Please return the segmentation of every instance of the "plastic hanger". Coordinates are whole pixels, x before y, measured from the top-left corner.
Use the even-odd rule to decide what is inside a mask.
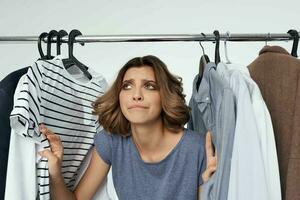
[[[47,56],[44,55],[42,48],[42,44],[41,44],[43,39],[48,36],[48,33],[46,32],[42,32],[44,33],[41,33],[38,39],[38,50],[40,55],[40,59],[47,59]]]
[[[69,35],[68,34],[65,30],[61,30],[58,32],[57,43],[57,55],[60,55],[61,53],[62,38],[65,36]]]
[[[205,67],[206,64],[210,62],[210,61],[209,57],[205,54],[204,48],[199,40],[199,43],[202,49],[202,56],[200,58],[199,64],[198,79],[196,83],[196,85],[197,91],[199,87],[202,79]],[[202,32],[201,34],[205,36]]]
[[[59,33],[55,30],[51,30],[48,35],[47,38],[47,59],[52,59],[55,57],[51,55],[51,44],[52,38],[57,37],[55,38],[59,38]]]
[[[293,38],[293,45],[291,55],[297,58],[298,57],[297,53],[299,40],[299,34],[297,30],[292,29],[287,32],[287,33],[291,35]]]
[[[68,42],[69,57],[68,59],[64,59],[62,60],[66,69],[74,65],[78,67],[90,81],[92,78],[91,74],[88,71],[88,67],[86,66],[78,60],[77,59],[73,54],[73,47],[75,39],[75,37],[83,34],[78,30],[74,29],[69,33]]]
[[[227,39],[225,39],[224,42],[224,47],[226,62],[226,64],[231,64],[231,62],[228,57],[227,44]],[[230,32],[228,31],[225,33],[227,34],[227,38],[231,37],[230,36]]]
[[[220,61],[220,53],[219,49],[220,39],[220,35],[218,30],[216,30],[213,32],[215,36],[216,45],[215,50],[215,64],[217,65]]]

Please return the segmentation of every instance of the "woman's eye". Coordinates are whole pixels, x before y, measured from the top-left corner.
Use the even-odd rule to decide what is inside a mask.
[[[152,84],[149,83],[145,85],[145,88],[151,90],[156,90],[156,86]]]
[[[123,84],[122,87],[122,89],[126,90],[131,89],[131,85],[129,84]]]

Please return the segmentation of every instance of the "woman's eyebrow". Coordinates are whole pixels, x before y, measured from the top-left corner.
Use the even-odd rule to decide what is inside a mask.
[[[156,83],[156,81],[152,79],[142,79],[143,84],[144,83],[147,82],[151,82]],[[123,83],[132,83],[136,81],[133,79],[127,79],[129,80],[124,80]]]
[[[141,81],[146,82],[151,82],[156,83],[156,81],[151,79],[144,79]]]
[[[121,83],[131,83],[135,81],[132,79],[128,79],[130,80],[125,80]]]

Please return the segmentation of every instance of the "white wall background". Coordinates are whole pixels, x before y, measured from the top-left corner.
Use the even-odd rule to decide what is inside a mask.
[[[184,1],[174,0],[153,0],[149,1],[139,0],[124,1],[110,0],[94,0],[76,1],[72,0],[58,1],[24,0],[0,0],[0,36],[9,36],[13,35],[20,36],[33,35],[37,36],[42,32],[48,32],[52,29],[64,29],[68,31],[76,28],[86,35],[119,34],[178,34],[211,33],[217,28],[222,34],[228,31],[235,33],[284,33],[292,28],[300,30],[300,1],[290,0],[277,2],[273,0],[246,0],[240,1],[234,0],[220,1],[188,0]],[[185,92],[188,100],[191,94],[193,77],[197,72],[201,49],[197,42],[167,42],[163,43],[94,43],[83,46],[75,46],[74,53],[82,62],[104,75],[111,84],[119,68],[132,57],[153,54],[162,59],[168,66],[171,72],[180,75],[183,79]],[[36,43],[19,44],[7,43],[0,43],[0,80],[13,71],[32,64],[39,56]],[[266,44],[262,42],[228,43],[228,53],[231,61],[247,65],[257,57],[259,50]],[[207,41],[204,45],[207,54],[214,59],[214,44]],[[270,45],[280,45],[291,51],[292,42],[269,42]],[[221,57],[224,61],[223,43],[221,43]],[[67,55],[67,47],[62,45],[63,54]]]
[[[240,1],[234,0],[220,1],[212,0],[208,1],[200,0],[133,0],[129,1],[105,0],[92,0],[76,1],[72,0],[58,1],[26,0],[0,0],[0,36],[21,36],[32,35],[37,36],[42,32],[48,32],[52,29],[58,30],[63,29],[67,30],[78,29],[85,35],[126,34],[179,34],[212,33],[216,28],[222,33],[228,31],[235,33],[285,33],[291,28],[300,30],[300,1],[292,0],[281,1],[269,0],[244,0]],[[198,42],[167,42],[163,43],[94,43],[83,46],[75,45],[74,53],[79,60],[103,74],[111,84],[117,72],[127,61],[133,57],[151,54],[158,56],[167,64],[172,73],[182,76],[187,102],[190,98],[193,78],[198,70],[198,63],[202,52]],[[39,58],[37,44],[33,43],[20,44],[6,43],[0,43],[0,80],[13,71],[32,64]],[[265,44],[264,42],[238,43],[228,42],[228,52],[230,61],[248,66],[257,56],[259,51]],[[204,45],[207,54],[214,59],[214,44],[207,41]],[[268,45],[280,45],[291,51],[292,42],[269,42]],[[221,59],[225,60],[223,46],[221,42]],[[67,47],[62,45],[63,54],[67,55]]]

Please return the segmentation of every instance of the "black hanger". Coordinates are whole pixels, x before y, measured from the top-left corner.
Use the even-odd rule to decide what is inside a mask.
[[[64,30],[60,30],[58,33],[59,36],[57,38],[57,55],[60,55],[61,53],[61,49],[62,39],[63,37],[68,35],[68,33]]]
[[[66,69],[67,69],[73,65],[76,65],[84,74],[90,81],[92,78],[91,74],[88,71],[88,67],[86,66],[75,58],[73,54],[73,47],[75,39],[75,37],[83,34],[78,30],[74,29],[69,33],[68,44],[69,53],[69,57],[68,59],[64,59],[62,60]],[[83,45],[83,43],[80,44]]]
[[[46,32],[42,32],[44,33],[41,33],[38,39],[38,50],[40,55],[40,59],[47,59],[47,56],[44,55],[42,48],[42,44],[41,43],[44,38],[48,36],[48,33]]]
[[[59,33],[55,30],[51,30],[48,35],[47,38],[47,59],[52,59],[55,57],[51,55],[51,44],[52,38],[57,37],[55,38],[59,38]]]
[[[206,64],[210,62],[210,60],[208,56],[206,55],[203,47],[200,41],[199,43],[202,49],[202,53],[203,53],[201,57],[200,58],[199,64],[198,79],[196,83],[196,89],[198,90],[199,87],[202,79],[205,67]],[[202,32],[201,34],[205,36]]]
[[[299,40],[299,34],[297,30],[292,29],[287,32],[287,33],[291,35],[293,38],[293,45],[291,55],[297,58],[298,57],[297,53]]]
[[[214,33],[216,42],[215,53],[215,64],[217,65],[220,61],[220,53],[219,49],[220,39],[220,35],[218,30],[216,30],[212,33]]]

